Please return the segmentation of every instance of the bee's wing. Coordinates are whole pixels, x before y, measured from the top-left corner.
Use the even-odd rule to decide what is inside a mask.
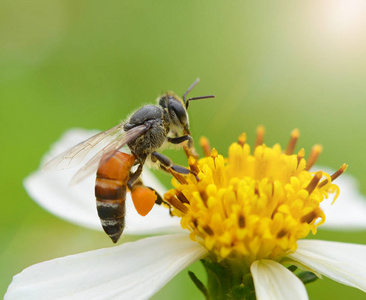
[[[122,123],[112,128],[97,134],[82,142],[60,154],[55,157],[46,163],[42,168],[44,170],[61,170],[71,168],[76,166],[81,163],[90,150],[99,146],[107,145],[113,141],[120,138],[120,136],[124,134],[123,127],[123,123]]]
[[[127,131],[122,131],[121,134],[116,137],[112,142],[107,145],[101,150],[94,155],[83,167],[76,172],[72,179],[70,183],[73,184],[80,182],[84,178],[97,170],[99,165],[101,165],[108,161],[118,150],[127,144],[134,140],[143,133],[150,129],[145,125],[139,125],[132,128]]]

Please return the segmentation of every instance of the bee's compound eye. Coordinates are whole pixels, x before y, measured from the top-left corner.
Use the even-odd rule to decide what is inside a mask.
[[[168,104],[170,113],[171,112],[174,112],[177,117],[182,125],[186,125],[187,123],[187,115],[185,107],[183,105],[180,101],[173,98],[169,100],[169,104]]]

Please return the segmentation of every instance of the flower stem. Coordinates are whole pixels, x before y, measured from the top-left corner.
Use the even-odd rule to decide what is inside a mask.
[[[207,287],[190,271],[189,275],[197,287],[204,295],[206,299],[213,300],[240,300],[238,299],[254,300],[255,298],[253,279],[249,273],[245,274],[239,271],[242,268],[238,268],[224,261],[219,263],[207,258],[201,261],[207,273]]]

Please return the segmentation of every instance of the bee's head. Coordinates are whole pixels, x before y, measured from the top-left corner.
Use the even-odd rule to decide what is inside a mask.
[[[178,127],[178,131],[183,131],[184,134],[190,134],[189,127],[189,119],[187,111],[189,105],[189,101],[194,100],[210,98],[214,98],[214,95],[195,97],[187,99],[186,98],[187,95],[199,81],[199,77],[195,81],[188,89],[184,94],[182,98],[178,97],[177,95],[172,92],[168,92],[159,99],[159,105],[166,109],[169,115],[171,123],[174,127]]]
[[[190,134],[189,127],[189,119],[187,111],[186,105],[183,100],[172,92],[168,92],[168,93],[162,96],[159,100],[159,105],[166,109],[170,119],[171,125],[172,125],[181,131],[185,134]]]

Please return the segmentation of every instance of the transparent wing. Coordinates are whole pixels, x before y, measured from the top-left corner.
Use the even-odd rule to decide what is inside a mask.
[[[82,161],[89,152],[91,150],[98,146],[102,147],[118,139],[121,139],[125,133],[123,129],[123,123],[103,132],[99,133],[58,155],[46,163],[42,168],[44,170],[61,170],[71,168],[76,166],[82,162]]]
[[[127,131],[123,131],[123,123],[122,123],[106,131],[97,134],[87,140],[82,142],[60,154],[45,164],[42,169],[45,170],[61,170],[74,167],[81,163],[87,154],[93,149],[98,149],[96,154],[75,174],[71,181],[72,184],[77,183],[91,173],[96,171],[101,160],[104,162],[114,155],[114,153],[127,144],[135,139],[149,129],[146,125],[139,125],[134,127]]]
[[[71,184],[75,184],[77,183],[98,169],[98,166],[103,164],[107,161],[121,148],[138,137],[149,129],[149,127],[145,125],[138,125],[127,131],[123,131],[124,135],[110,143],[101,150],[94,155],[82,168],[78,170],[71,180]]]

